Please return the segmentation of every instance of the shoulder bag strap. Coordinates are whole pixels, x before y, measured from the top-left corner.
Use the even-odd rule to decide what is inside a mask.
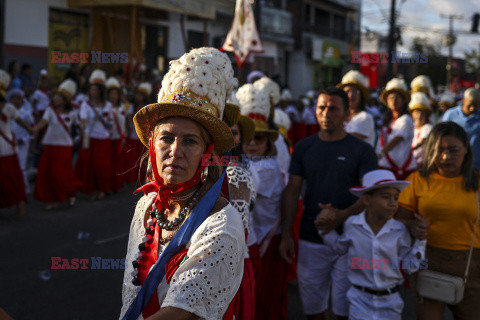
[[[477,227],[480,214],[480,210],[479,193],[477,189],[476,194],[477,216],[476,217],[473,235],[473,237],[470,249],[465,272],[465,277],[464,275],[465,284],[467,281],[468,274],[469,272],[469,268],[473,251],[476,234]]]

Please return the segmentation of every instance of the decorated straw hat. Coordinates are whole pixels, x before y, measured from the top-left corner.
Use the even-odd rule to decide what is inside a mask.
[[[280,101],[280,87],[276,82],[269,78],[265,76],[258,80],[253,83],[256,87],[263,91],[267,92],[269,96],[271,108],[270,113],[270,117],[273,118],[274,116],[275,111],[275,107]]]
[[[270,109],[271,109],[269,96],[266,92],[251,84],[245,84],[237,90],[236,96],[240,103],[241,110],[241,114],[245,115],[251,118],[255,125],[255,132],[265,132],[269,138],[274,142],[277,138],[279,133],[275,130],[268,129],[268,119],[270,115]]]
[[[4,98],[6,98],[6,94],[5,91],[8,87],[10,83],[11,78],[9,74],[5,71],[4,70],[0,70],[0,95]]]
[[[281,133],[284,138],[287,138],[287,135],[289,130],[291,126],[291,122],[290,118],[287,113],[280,109],[277,109],[275,113],[274,120],[275,126],[276,124],[279,129],[280,134]]]
[[[282,90],[280,98],[281,101],[288,101],[292,100],[292,96],[291,92],[287,89],[286,88]]]
[[[106,81],[106,75],[104,71],[99,69],[96,69],[92,71],[92,72],[89,79],[89,84],[96,84],[105,85]]]
[[[137,87],[137,91],[141,92],[142,93],[146,96],[147,100],[149,98],[152,90],[152,88],[151,84],[147,82],[143,82]]]
[[[106,82],[106,88],[107,92],[113,89],[121,90],[121,86],[119,81],[114,77],[109,77]]]
[[[444,104],[450,107],[452,107],[453,106],[455,102],[455,98],[454,94],[450,90],[446,90],[440,97],[438,102],[440,103],[438,104]]]
[[[345,87],[351,85],[349,86],[354,86],[359,89],[362,95],[364,103],[368,100],[370,94],[368,88],[369,84],[368,82],[368,78],[366,77],[358,71],[356,70],[349,70],[343,77],[341,83],[337,84],[337,88],[343,89]]]
[[[158,95],[158,103],[148,105],[140,109],[134,117],[135,130],[143,144],[148,147],[151,132],[160,120],[170,117],[185,117],[198,122],[210,133],[214,141],[216,153],[222,154],[233,148],[235,144],[231,130],[222,120],[226,99],[238,82],[233,76],[233,71],[230,60],[227,55],[214,48],[201,48],[192,50],[176,60],[170,62],[170,69],[163,79],[161,89]]]
[[[387,95],[393,92],[396,92],[402,95],[407,103],[410,101],[410,96],[408,92],[406,84],[404,80],[399,78],[393,78],[387,83],[386,88],[382,91],[381,96],[380,98],[383,104],[387,105]]]
[[[402,192],[406,187],[410,185],[409,181],[396,180],[395,176],[392,172],[388,170],[381,170],[374,170],[367,173],[363,176],[363,186],[350,188],[350,192],[355,196],[360,197],[367,192],[381,188],[394,188]]]
[[[411,93],[418,92],[422,92],[428,95],[429,99],[434,97],[434,92],[432,86],[431,81],[429,77],[424,75],[419,75],[412,80],[410,85],[411,87]]]
[[[421,92],[415,92],[411,94],[411,99],[409,103],[408,109],[410,113],[415,110],[426,110],[430,115],[433,111],[430,105],[430,101],[428,97],[425,93]]]
[[[75,96],[77,88],[77,84],[71,79],[66,79],[66,80],[62,82],[58,88],[55,93],[57,93],[61,95],[68,101],[69,101]]]

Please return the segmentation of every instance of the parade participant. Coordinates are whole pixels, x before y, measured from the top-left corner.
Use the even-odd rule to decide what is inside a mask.
[[[347,273],[351,286],[347,294],[349,305],[349,320],[385,319],[394,320],[401,320],[404,303],[399,293],[400,287],[404,280],[400,268],[411,273],[417,271],[425,255],[426,241],[417,239],[412,247],[410,235],[405,225],[393,218],[398,208],[398,197],[400,192],[408,186],[409,182],[396,180],[394,174],[387,170],[374,170],[364,175],[362,187],[349,188],[351,193],[362,200],[366,208],[363,212],[347,219],[344,225],[344,233],[340,236],[334,230],[323,236],[325,243],[333,250],[339,254],[347,254],[350,267]]]
[[[21,89],[21,80],[18,75],[19,75],[20,67],[17,61],[15,60],[14,60],[9,63],[8,68],[8,73],[10,77],[11,81],[9,84],[9,87],[6,87],[2,90],[13,89]]]
[[[111,156],[112,170],[112,191],[117,192],[123,185],[125,178],[124,173],[126,169],[125,157],[122,153],[126,143],[125,125],[126,117],[126,113],[124,105],[122,101],[122,89],[118,80],[114,77],[107,78],[106,87],[106,93],[109,101],[112,105],[113,125],[111,128],[112,152]]]
[[[292,101],[292,96],[289,89],[283,89],[281,95],[280,104],[283,111],[289,115],[292,124],[288,137],[294,146],[297,142],[302,139],[306,136],[306,128],[300,113],[299,111]]]
[[[342,89],[330,88],[319,93],[316,110],[317,120],[321,128],[318,134],[304,139],[295,146],[291,160],[289,181],[283,193],[281,206],[282,214],[282,238],[279,249],[283,259],[290,263],[295,256],[294,243],[290,233],[296,215],[299,196],[304,180],[306,184],[305,196],[303,199],[304,209],[301,223],[297,271],[300,295],[304,312],[309,319],[325,319],[332,285],[332,312],[343,319],[348,316],[348,307],[346,296],[349,286],[348,280],[345,276],[348,267],[346,256],[339,256],[326,246],[317,232],[314,222],[320,210],[326,232],[339,226],[337,231],[341,232],[341,225],[349,216],[360,213],[364,208],[364,204],[349,193],[349,188],[360,184],[360,178],[367,172],[377,168],[377,161],[372,146],[347,133],[344,128],[344,122],[348,115],[349,100],[347,95]]]
[[[146,194],[138,202],[131,225],[126,261],[134,261],[126,266],[122,296],[123,304],[120,319],[221,319],[240,285],[246,251],[243,225],[239,213],[219,194],[225,172],[221,177],[221,166],[202,166],[202,155],[221,155],[235,146],[230,128],[221,120],[226,98],[236,83],[228,56],[213,48],[202,48],[193,50],[170,63],[170,69],[164,78],[158,98],[158,103],[145,106],[134,117],[135,128],[141,141],[149,150],[153,181],[140,188]]]
[[[346,124],[345,131],[368,143],[373,147],[375,142],[375,124],[372,116],[365,111],[365,104],[368,100],[369,96],[368,85],[368,79],[358,71],[354,70],[351,70],[344,75],[341,83],[336,86],[343,90],[348,94],[349,100],[349,115]]]
[[[30,148],[30,143],[33,137],[30,133],[21,126],[15,122],[12,123],[12,131],[14,135],[17,148],[17,154],[19,161],[20,167],[22,170],[27,195],[30,193],[30,189],[27,177],[26,166],[27,168],[27,160]],[[12,89],[7,94],[7,101],[17,108],[20,118],[32,128],[35,126],[35,121],[29,105],[25,100],[24,92],[19,89]]]
[[[436,111],[434,112],[432,122],[434,124],[438,123],[443,121],[443,116],[446,111],[451,108],[455,106],[455,97],[453,93],[449,90],[445,90],[439,98],[438,101],[438,107]]]
[[[462,101],[462,105],[452,108],[445,112],[443,119],[443,121],[452,121],[462,126],[469,136],[471,146],[474,156],[474,165],[477,170],[480,170],[480,91],[472,88],[470,88],[465,91]]]
[[[265,74],[262,72],[258,70],[252,70],[248,75],[246,79],[248,83],[253,83],[263,77],[265,77]]]
[[[396,218],[405,223],[413,235],[420,239],[427,239],[426,258],[428,262],[428,269],[449,275],[463,277],[466,269],[469,251],[473,243],[473,251],[469,274],[466,283],[463,299],[459,304],[447,306],[453,313],[454,319],[480,319],[480,310],[477,305],[480,300],[480,235],[478,228],[474,239],[474,231],[479,204],[476,195],[480,180],[480,176],[473,166],[473,153],[466,133],[458,124],[451,122],[442,122],[434,126],[427,140],[423,166],[420,171],[414,173],[407,178],[412,183],[400,194],[399,201],[400,206]],[[414,277],[412,281],[413,292],[416,297],[416,307],[418,320],[442,320],[446,303],[425,298],[421,301],[416,293]]]
[[[411,148],[414,132],[414,128],[413,121],[407,110],[407,106],[410,100],[410,96],[407,91],[406,85],[403,79],[395,78],[388,82],[385,89],[381,95],[381,100],[387,107],[382,128],[380,132],[379,141],[377,142],[376,149],[379,161],[378,164],[380,168],[393,171],[398,180],[404,179],[412,172],[416,169],[416,163]]]
[[[34,130],[38,131],[48,127],[42,140],[43,150],[39,163],[35,186],[34,199],[48,203],[44,210],[50,210],[58,208],[58,204],[68,200],[70,206],[74,206],[76,199],[76,194],[82,183],[75,176],[72,165],[73,143],[71,133],[73,125],[79,127],[80,123],[78,116],[71,105],[71,101],[76,92],[76,84],[70,78],[61,83],[57,91],[52,94],[52,106],[47,108],[42,118]]]
[[[124,153],[126,164],[126,169],[125,178],[127,183],[137,182],[139,180],[143,182],[145,179],[146,167],[145,163],[141,163],[141,159],[146,150],[133,127],[133,117],[139,110],[149,103],[152,86],[148,83],[142,83],[135,89],[134,101],[129,110],[126,121],[126,132],[127,140]]]
[[[89,99],[83,102],[80,108],[80,117],[81,125],[84,131],[83,135],[82,148],[78,157],[75,169],[75,175],[82,183],[81,193],[92,194],[91,200],[99,200],[104,198],[107,192],[112,191],[111,162],[111,135],[110,130],[112,126],[113,118],[111,103],[105,100],[105,86],[106,76],[104,71],[98,69],[93,71],[89,79]]]
[[[255,137],[243,145],[243,150],[251,160],[248,167],[251,173],[257,193],[254,210],[252,210],[253,226],[260,252],[260,271],[256,278],[255,302],[256,307],[255,311],[256,319],[286,319],[287,293],[286,280],[288,269],[287,265],[281,258],[278,251],[278,245],[280,238],[280,199],[283,188],[282,177],[278,164],[274,158],[277,152],[274,143],[278,136],[278,132],[268,128],[267,122],[271,108],[268,94],[251,84],[246,84],[237,91],[236,96],[240,102],[241,113],[250,117],[255,125]]]
[[[9,87],[10,77],[4,70],[0,70],[0,178],[0,208],[6,208],[16,205],[17,207],[15,218],[19,218],[23,216],[25,207],[25,203],[27,200],[25,189],[24,178],[20,167],[16,150],[16,144],[11,129],[12,120],[16,122],[31,134],[33,134],[32,128],[20,118],[18,110],[12,105],[6,102],[6,96],[5,89]]]
[[[253,82],[253,85],[257,87],[261,91],[265,91],[269,95],[271,110],[270,108],[270,113],[268,121],[270,126],[273,122],[275,111],[275,107],[279,104],[280,100],[280,87],[275,81],[265,76]]]
[[[416,92],[411,94],[411,100],[409,104],[409,111],[413,119],[414,125],[414,136],[412,142],[413,156],[417,165],[417,168],[421,168],[422,164],[426,140],[431,130],[432,126],[429,122],[429,118],[432,113],[432,111],[429,100],[426,94],[420,92]]]
[[[46,70],[42,69],[40,74],[40,78],[38,84],[38,88],[34,92],[31,98],[31,103],[34,110],[34,115],[39,121],[42,117],[46,109],[50,104],[51,100],[50,99],[50,93],[48,89],[49,84]]]
[[[430,102],[434,102],[433,98],[434,99],[435,95],[431,81],[429,77],[425,75],[419,75],[412,80],[410,84],[411,90],[411,94],[415,93],[416,92],[421,92],[427,95],[430,100],[431,98]]]
[[[378,93],[374,92],[370,94],[370,95],[366,105],[365,106],[365,111],[369,113],[374,119],[375,124],[376,128],[377,129],[381,128],[382,124],[383,110],[381,104],[379,104],[378,97]]]
[[[254,131],[255,127],[252,119],[246,116],[240,114],[239,102],[233,93],[225,106],[224,115],[224,121],[231,128],[235,143],[235,147],[232,152],[232,158],[226,170],[226,179],[222,186],[222,192],[235,209],[240,213],[245,231],[245,239],[248,250],[248,255],[244,260],[244,271],[241,285],[238,291],[223,318],[224,320],[235,319],[255,319],[255,272],[258,273],[260,260],[257,242],[252,226],[252,218],[250,213],[256,198],[256,194],[253,180],[250,173],[246,167],[248,161],[244,155],[242,149],[244,141],[250,141],[254,135]]]
[[[275,141],[275,146],[277,151],[277,155],[276,159],[282,174],[282,179],[285,187],[288,182],[288,168],[289,170],[291,155],[290,157],[289,145],[290,143],[287,136],[289,130],[291,126],[291,122],[290,119],[286,113],[280,109],[275,110],[274,123],[278,128],[279,133],[278,137]]]
[[[305,124],[306,136],[309,136],[317,133],[319,128],[316,119],[315,113],[315,109],[312,104],[313,99],[311,99],[304,97],[306,98],[301,98],[300,101],[303,105],[302,118],[303,123]]]

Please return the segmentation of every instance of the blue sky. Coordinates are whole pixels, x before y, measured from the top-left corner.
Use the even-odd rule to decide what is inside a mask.
[[[448,48],[442,46],[442,38],[444,34],[448,33],[449,25],[449,20],[440,16],[453,14],[463,16],[463,20],[454,20],[454,31],[460,31],[469,33],[471,26],[471,17],[476,12],[480,13],[480,0],[396,0],[399,13],[398,24],[405,27],[402,32],[403,46],[397,46],[397,50],[404,51],[409,51],[413,38],[417,36],[427,38],[429,42],[440,48],[443,54],[448,54]],[[391,0],[362,0],[362,33],[366,25],[370,30],[379,32],[387,35],[389,28],[388,21],[390,14],[390,8]],[[479,50],[480,46],[480,33],[476,34],[464,34],[457,33],[457,41],[454,47],[454,56],[464,58],[464,52],[474,49]]]

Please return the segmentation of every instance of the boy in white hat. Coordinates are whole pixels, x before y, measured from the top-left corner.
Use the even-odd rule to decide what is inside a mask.
[[[426,240],[416,240],[412,247],[410,236],[405,225],[393,218],[398,208],[398,197],[400,192],[411,183],[397,180],[392,172],[387,170],[373,170],[363,176],[363,182],[364,186],[351,188],[350,192],[357,197],[361,197],[366,207],[366,210],[347,219],[344,225],[344,232],[340,237],[335,230],[322,236],[325,243],[339,254],[348,254],[351,265],[347,275],[351,285],[347,295],[349,303],[349,319],[353,320],[386,319],[392,320],[396,319],[400,320],[404,303],[398,291],[403,280],[400,270],[400,262],[403,269],[412,272],[418,270],[425,255]]]

